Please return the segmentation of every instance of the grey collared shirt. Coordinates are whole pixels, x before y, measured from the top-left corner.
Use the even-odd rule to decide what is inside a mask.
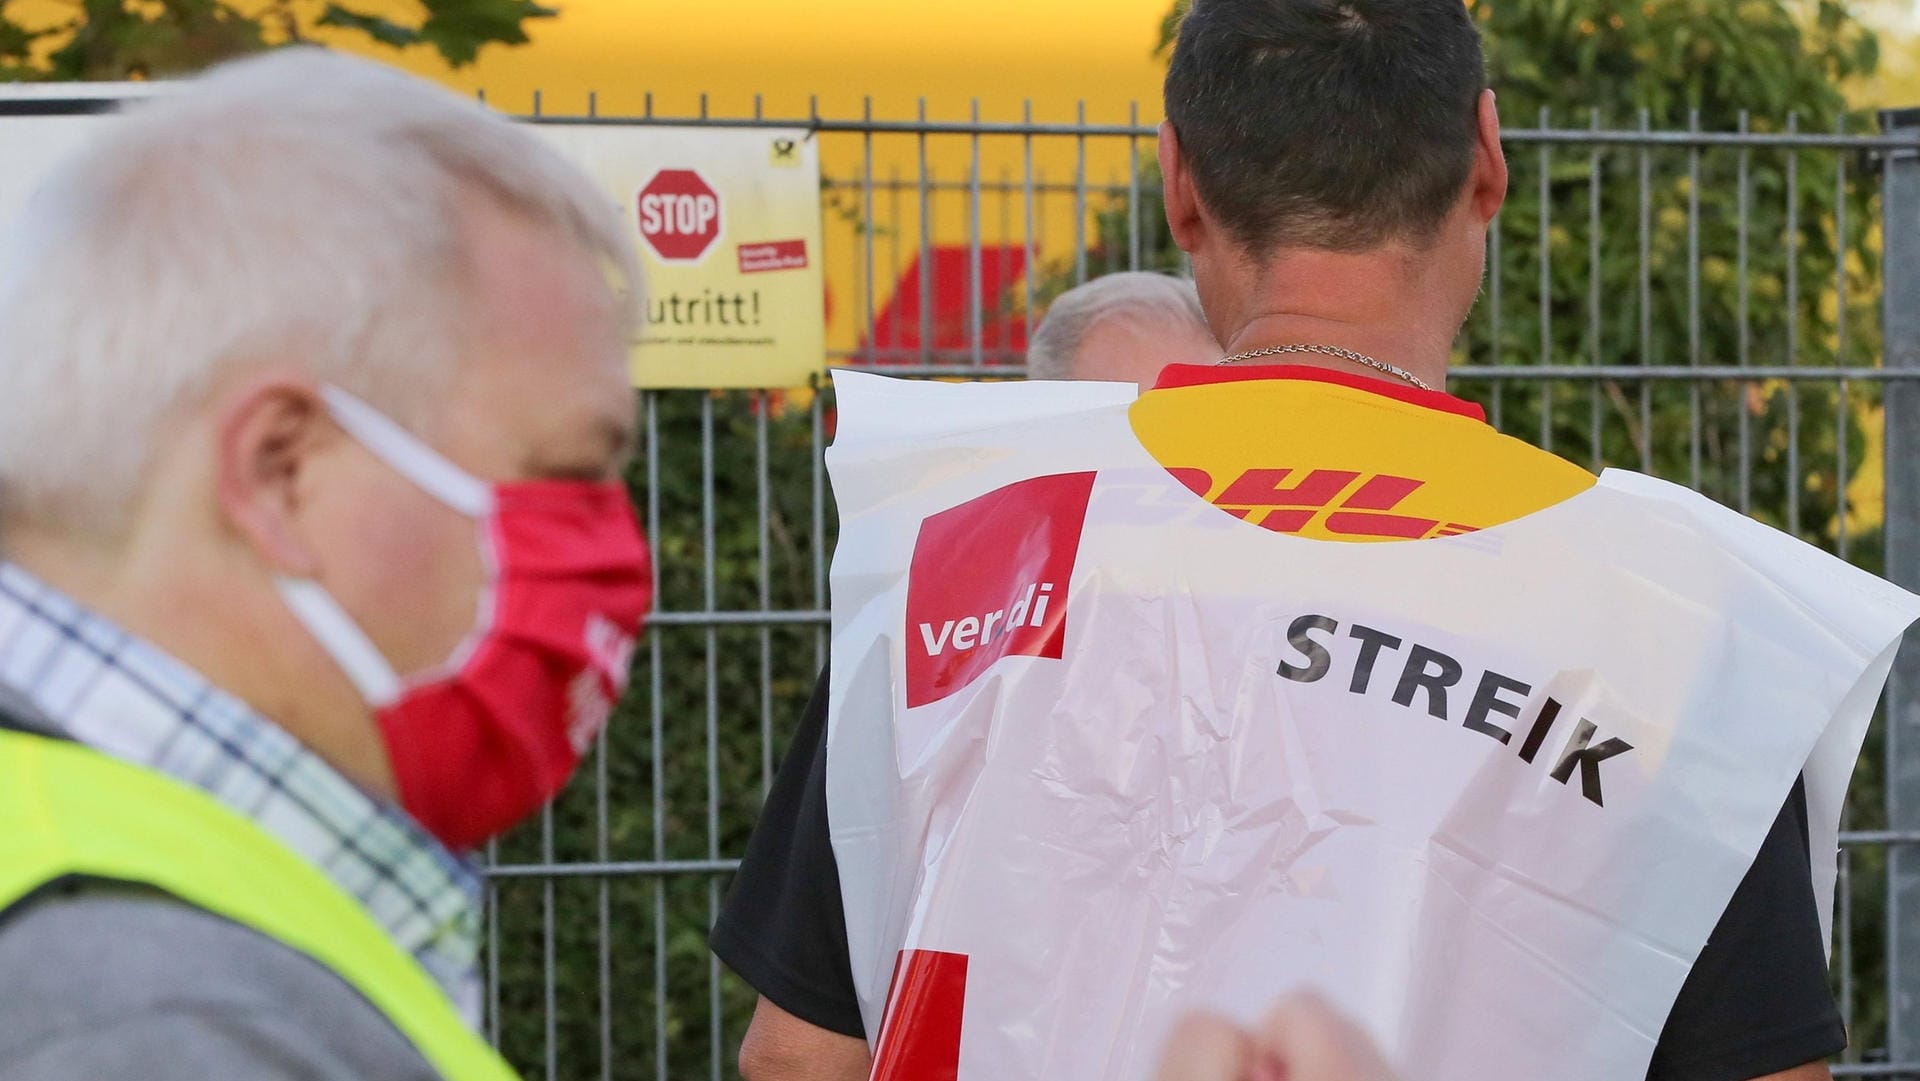
[[[247,928],[155,892],[98,882],[54,886],[0,914],[0,1063],[0,1081],[86,1081],[115,1078],[173,1081],[244,1078],[266,1081],[434,1081],[439,1077],[402,1034],[352,987],[318,963]],[[0,726],[60,737],[59,727],[15,691],[0,683]]]
[[[89,1081],[120,1078],[159,1081],[246,1079],[253,1081],[435,1081],[439,1076],[387,1019],[340,978],[316,962],[249,929],[155,893],[91,884],[46,892],[9,912],[0,929],[0,1081]]]

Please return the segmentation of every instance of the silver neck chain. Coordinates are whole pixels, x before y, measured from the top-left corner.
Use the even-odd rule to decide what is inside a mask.
[[[1353,362],[1400,379],[1422,390],[1432,391],[1436,388],[1405,369],[1358,352],[1333,346],[1294,343],[1241,353],[1224,358],[1219,364],[1230,364],[1240,361],[1287,354],[1307,353],[1328,356]]]

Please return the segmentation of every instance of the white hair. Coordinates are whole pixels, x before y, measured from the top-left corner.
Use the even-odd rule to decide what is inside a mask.
[[[1153,272],[1121,272],[1095,278],[1056,297],[1034,334],[1028,350],[1028,376],[1034,379],[1064,380],[1074,378],[1076,365],[1085,341],[1096,328],[1111,321],[1124,321],[1132,325],[1159,330],[1185,328],[1205,340],[1213,338],[1192,281]]]
[[[430,427],[431,406],[454,376],[474,298],[463,261],[463,215],[476,191],[551,225],[603,262],[631,295],[639,289],[639,269],[613,200],[534,134],[466,99],[379,64],[312,49],[293,49],[232,63],[133,109],[48,177],[0,241],[0,504],[8,514],[110,529],[123,524],[167,421],[202,403],[219,380],[250,365],[285,364],[344,388],[415,426]]]

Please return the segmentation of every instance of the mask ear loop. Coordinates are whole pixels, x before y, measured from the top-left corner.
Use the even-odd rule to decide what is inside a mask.
[[[491,514],[495,503],[490,485],[468,474],[386,415],[345,390],[324,384],[319,391],[333,419],[347,432],[390,467],[445,504],[469,518],[479,519]]]
[[[467,473],[382,412],[342,388],[324,383],[319,391],[330,415],[341,428],[389,467],[455,511],[479,522],[490,518],[496,505],[491,485]],[[378,709],[397,701],[411,680],[429,680],[464,667],[481,636],[478,629],[457,647],[446,663],[403,680],[355,621],[324,588],[311,581],[283,577],[275,584],[296,617],[327,649],[371,707]],[[479,628],[491,624],[495,591],[489,583],[480,599]],[[489,529],[488,543],[484,551],[490,577],[498,574],[497,545]]]
[[[282,577],[275,580],[276,587],[294,615],[323,646],[349,678],[370,708],[378,709],[389,705],[399,698],[403,683],[401,679],[377,647],[329,593],[315,581]]]

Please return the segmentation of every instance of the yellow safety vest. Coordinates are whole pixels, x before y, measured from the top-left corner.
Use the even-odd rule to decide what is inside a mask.
[[[396,946],[365,909],[315,868],[254,824],[198,790],[73,743],[0,730],[0,912],[43,886],[65,877],[80,876],[147,885],[250,928],[305,955],[337,974],[389,1019],[439,1074],[450,1081],[513,1081],[516,1075],[500,1056],[465,1024],[449,999],[416,960]]]

